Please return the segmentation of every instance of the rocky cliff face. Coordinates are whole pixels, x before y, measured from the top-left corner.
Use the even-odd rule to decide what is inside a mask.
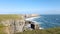
[[[23,30],[24,24],[25,26],[25,21],[23,20],[14,20],[10,19],[12,20],[5,20],[0,22],[5,26],[7,26],[5,28],[5,32],[8,34],[13,34],[17,32],[22,32]]]
[[[11,16],[10,17],[8,16],[9,19],[5,19],[0,21],[5,26],[5,30],[4,30],[7,34],[14,34],[18,32],[23,32],[26,29],[25,25],[27,25],[29,22],[27,22],[25,21],[25,16],[21,16],[21,18],[16,18],[17,16],[15,17],[15,16],[12,16],[13,18],[10,18]],[[28,17],[31,17],[31,16],[38,16],[34,14],[33,15],[29,15]],[[35,29],[37,27],[35,23]],[[3,18],[6,18],[6,16],[3,17]],[[1,16],[0,17],[1,17]],[[19,17],[20,17],[20,16]],[[16,19],[15,18],[16,18]],[[37,25],[38,25],[38,24]],[[29,28],[28,29],[29,29]]]
[[[5,26],[4,29],[5,33],[8,34],[13,34],[17,32],[22,32],[23,31],[23,27],[25,22],[24,21],[24,17],[21,15],[12,15],[8,14],[10,15],[0,15],[0,23],[4,25]]]

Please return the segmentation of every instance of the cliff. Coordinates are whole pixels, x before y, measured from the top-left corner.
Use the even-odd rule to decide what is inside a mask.
[[[5,15],[4,14],[0,15],[0,24],[2,24],[6,27],[4,27],[5,28],[4,30],[6,34],[13,34],[14,32],[16,32],[16,31],[21,31],[24,23],[24,18],[23,18],[23,15],[15,15],[15,14],[5,14]],[[21,23],[23,22],[23,24],[20,24],[20,21]],[[19,25],[20,24],[20,25]],[[21,25],[22,25],[22,26]],[[19,27],[20,26],[20,27]]]
[[[0,23],[3,24],[5,27],[4,27],[5,29],[4,30],[6,34],[14,34],[18,32],[23,32],[25,29],[24,29],[24,26],[26,28],[25,25],[28,25],[29,22],[27,22],[25,19],[26,19],[25,15],[15,15],[15,14],[8,14],[8,15],[5,14],[5,15],[0,15]],[[34,17],[38,15],[35,15],[35,14],[30,14],[30,15],[28,15],[28,16],[30,18],[30,17]],[[33,23],[33,22],[30,21],[31,23],[30,24]],[[35,24],[33,24],[35,26]],[[27,16],[27,15],[26,16]],[[26,24],[27,23],[27,24]],[[35,28],[35,27],[34,27]],[[29,28],[28,29],[29,29]]]
[[[28,18],[40,16],[37,14],[26,14],[24,15],[26,19],[27,18]]]

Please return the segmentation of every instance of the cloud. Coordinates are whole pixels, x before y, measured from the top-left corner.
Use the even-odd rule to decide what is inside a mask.
[[[2,13],[6,14],[4,13],[18,13],[16,14],[21,13],[23,13],[21,14],[26,13],[34,13],[36,11],[40,11],[40,9],[0,9],[0,15]]]
[[[15,8],[13,9],[0,9],[0,14],[60,14],[60,10],[58,9],[48,9],[50,10],[46,9],[40,9],[38,8],[34,9],[36,8],[32,8],[26,9],[28,8],[25,9]]]

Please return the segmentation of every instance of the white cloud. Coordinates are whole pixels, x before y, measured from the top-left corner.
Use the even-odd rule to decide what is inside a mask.
[[[32,13],[36,11],[40,11],[40,9],[0,9],[0,13]]]

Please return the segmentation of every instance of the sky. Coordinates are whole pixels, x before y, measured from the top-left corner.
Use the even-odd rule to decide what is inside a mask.
[[[0,14],[60,14],[60,0],[0,0]]]

